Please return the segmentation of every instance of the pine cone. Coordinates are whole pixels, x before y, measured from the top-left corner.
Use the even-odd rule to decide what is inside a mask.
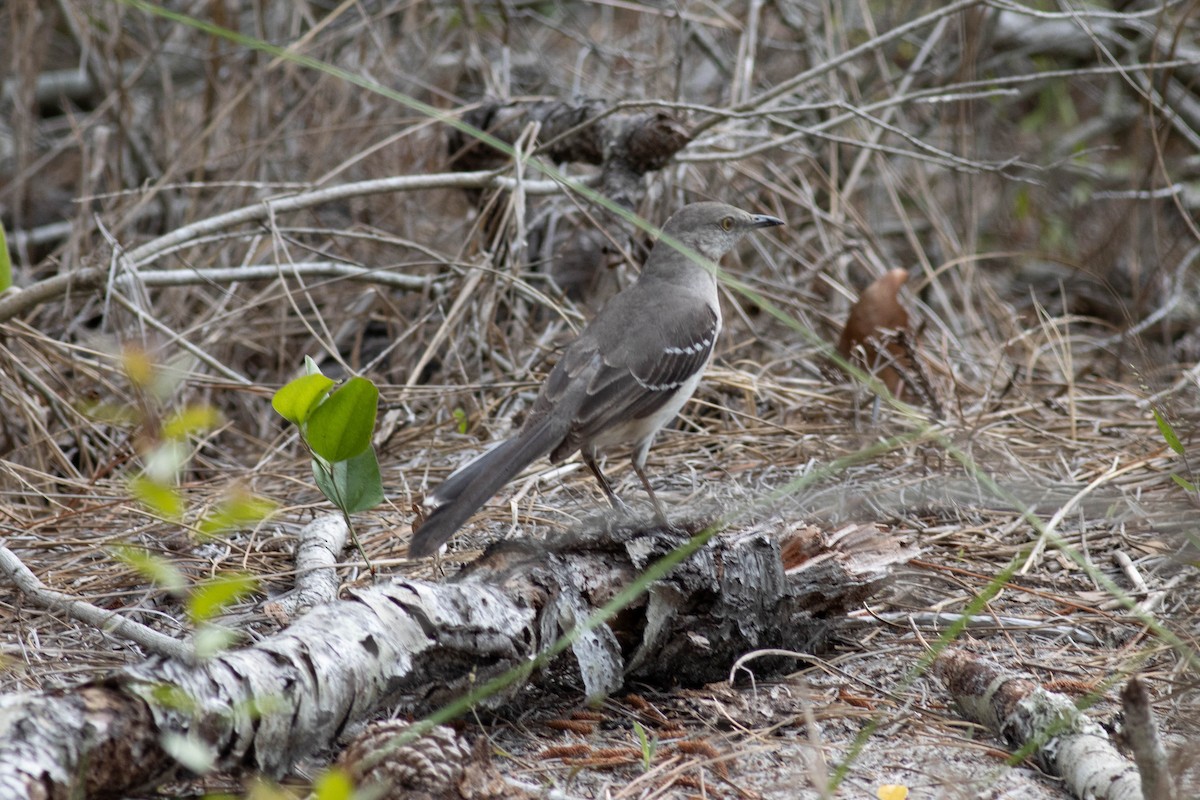
[[[360,787],[375,786],[385,787],[384,798],[411,797],[414,792],[457,796],[465,768],[472,759],[472,748],[450,728],[442,726],[435,727],[416,740],[400,744],[402,735],[412,727],[410,723],[397,720],[386,720],[373,723],[344,750],[338,761]]]

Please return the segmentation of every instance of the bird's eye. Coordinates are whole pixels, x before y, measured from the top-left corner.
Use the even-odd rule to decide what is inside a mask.
[[[722,228],[726,231],[732,230],[734,223],[734,219],[731,217],[726,217],[722,219],[721,224]]]

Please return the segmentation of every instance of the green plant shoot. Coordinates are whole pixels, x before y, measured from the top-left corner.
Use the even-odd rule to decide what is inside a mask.
[[[379,392],[374,383],[362,377],[353,377],[336,389],[334,381],[320,373],[314,362],[306,357],[306,374],[281,387],[272,398],[272,407],[280,416],[298,426],[302,438],[311,454],[314,480],[325,497],[341,511],[360,554],[370,564],[355,534],[348,515],[373,508],[385,499],[377,458],[371,440],[375,425]]]

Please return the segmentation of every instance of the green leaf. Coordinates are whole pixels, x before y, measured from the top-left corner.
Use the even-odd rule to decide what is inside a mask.
[[[205,625],[196,632],[192,639],[193,650],[196,657],[202,660],[210,658],[229,649],[241,638],[237,632],[226,628],[214,625]]]
[[[181,352],[160,363],[155,363],[151,381],[144,388],[161,403],[167,403],[170,399],[190,377],[193,364],[193,357],[188,352]]]
[[[234,710],[236,714],[257,720],[270,715],[285,713],[289,707],[289,701],[275,694],[269,694],[252,697],[234,704]]]
[[[181,493],[175,488],[153,479],[145,475],[140,475],[131,479],[129,483],[130,492],[137,501],[154,513],[165,519],[178,521],[182,516],[185,508],[184,500]]]
[[[299,377],[279,389],[272,397],[272,406],[277,413],[294,424],[302,425],[335,382],[326,376],[317,373]]]
[[[215,766],[217,761],[217,753],[208,745],[203,742],[196,733],[181,734],[177,733],[165,733],[160,740],[161,747],[179,763],[195,774],[200,775],[208,774]]]
[[[317,362],[310,356],[304,356],[304,366],[306,375],[322,374]]]
[[[123,369],[132,385],[140,389],[146,389],[152,384],[155,376],[156,366],[153,360],[145,350],[135,345],[127,345],[122,348],[120,356]]]
[[[652,765],[655,748],[655,743],[647,734],[646,730],[636,719],[633,723],[634,730],[639,742],[642,755],[643,767],[643,771],[649,771]]]
[[[1170,476],[1176,483],[1188,492],[1197,492],[1197,488],[1195,484],[1179,475],[1172,473]]]
[[[215,407],[205,404],[188,405],[182,409],[171,414],[164,420],[162,427],[162,433],[164,437],[178,441],[183,441],[193,434],[202,433],[214,429],[220,425],[222,420],[220,413]]]
[[[258,583],[253,577],[244,573],[230,572],[209,579],[196,586],[188,600],[186,609],[189,619],[194,622],[200,622],[211,619],[228,606],[254,591]]]
[[[1029,219],[1031,215],[1032,199],[1028,187],[1023,185],[1016,191],[1013,201],[1014,206],[1013,213],[1016,219],[1023,221]]]
[[[123,404],[85,400],[80,400],[73,403],[76,410],[93,420],[106,424],[130,427],[140,422],[141,417],[135,408]]]
[[[351,800],[354,796],[354,785],[349,775],[342,769],[335,767],[330,767],[321,774],[313,784],[313,794],[316,800]]]
[[[122,545],[113,548],[113,555],[119,560],[133,568],[144,579],[174,594],[182,594],[188,585],[183,573],[169,560],[137,547]]]
[[[468,417],[464,409],[457,407],[453,410],[452,415],[455,420],[458,433],[463,434],[467,433],[468,429]]]
[[[151,700],[162,708],[175,711],[186,716],[192,716],[200,712],[200,705],[193,696],[177,685],[165,682],[158,682],[151,686],[149,694]]]
[[[1156,407],[1153,411],[1154,418],[1161,434],[1168,445],[1174,452],[1180,455],[1184,455],[1184,449],[1181,443],[1170,424]]]
[[[144,468],[144,474],[147,479],[165,487],[174,484],[189,458],[190,450],[185,442],[170,440],[163,440],[143,454]]]
[[[341,509],[341,495],[338,486],[335,482],[333,465],[317,456],[313,456],[311,463],[314,479],[322,493],[329,501]],[[339,462],[345,464],[349,462]]]
[[[225,531],[247,527],[256,524],[274,512],[277,506],[273,501],[243,492],[238,492],[219,503],[212,513],[201,522],[198,528],[200,534],[209,537]]]
[[[261,776],[255,776],[249,782],[249,791],[238,795],[237,800],[295,800],[300,796],[277,784]]]
[[[305,437],[314,453],[331,462],[345,461],[360,454],[369,447],[375,424],[378,401],[378,389],[370,380],[354,376],[312,411],[305,426]]]
[[[381,476],[374,448],[370,447],[357,456],[345,461],[333,462],[331,472],[314,458],[312,467],[315,481],[327,499],[347,514],[369,510],[384,501],[384,494]]]
[[[0,221],[0,293],[12,286],[13,282],[11,261],[8,249],[5,230],[2,221]]]

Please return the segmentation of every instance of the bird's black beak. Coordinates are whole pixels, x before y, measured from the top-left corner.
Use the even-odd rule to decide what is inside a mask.
[[[765,215],[753,215],[751,219],[753,229],[768,227],[779,226],[786,224],[783,220],[773,216]]]

